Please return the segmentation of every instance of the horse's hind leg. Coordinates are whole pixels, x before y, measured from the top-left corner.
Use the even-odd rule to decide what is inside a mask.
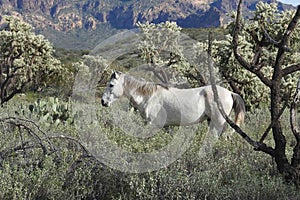
[[[216,123],[211,122],[209,126],[210,132],[210,134],[215,135],[215,137],[221,137],[221,136],[227,140],[230,140],[231,138],[231,137],[235,131],[234,129],[233,129],[227,124],[225,119],[223,117],[223,120],[221,120]]]
[[[220,119],[217,121],[210,121],[209,128],[209,133],[212,135],[214,135],[214,137],[219,138],[223,132],[225,128],[225,122],[227,121],[223,120],[220,120]]]
[[[209,125],[209,130],[210,134],[214,135],[216,137],[220,137],[222,133],[225,129],[226,120],[224,118],[218,109],[217,105],[214,103],[212,103],[208,113],[209,115],[209,120],[210,118]]]
[[[218,140],[219,137],[222,132],[223,128],[214,123],[214,121],[212,120],[211,120],[207,122],[209,122],[209,129],[205,136],[205,137],[201,146],[201,148],[199,152],[199,156],[202,157],[208,154],[212,153],[212,150],[214,146]]]
[[[209,130],[205,137],[200,150],[200,154],[198,155],[202,156],[206,155],[212,152],[212,150],[223,130],[224,123],[216,123],[216,121],[210,121],[209,126]]]

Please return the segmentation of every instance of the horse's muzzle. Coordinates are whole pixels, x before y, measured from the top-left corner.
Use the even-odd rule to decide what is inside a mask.
[[[102,106],[107,107],[108,107],[108,103],[105,103],[105,102],[102,98],[101,101]]]

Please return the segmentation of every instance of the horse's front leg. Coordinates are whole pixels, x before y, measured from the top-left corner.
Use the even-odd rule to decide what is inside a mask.
[[[145,113],[146,119],[149,123],[150,124],[156,126],[157,128],[161,128],[165,126],[166,125],[167,113],[164,108],[161,105],[157,104],[156,104],[148,106],[145,110]]]

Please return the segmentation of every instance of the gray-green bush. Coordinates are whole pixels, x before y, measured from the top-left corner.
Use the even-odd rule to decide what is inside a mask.
[[[33,137],[18,129],[11,131],[1,128],[1,144],[0,189],[1,199],[271,199],[298,199],[299,191],[292,185],[286,184],[277,172],[272,159],[261,153],[255,152],[239,137],[234,134],[229,141],[224,137],[219,140],[212,152],[204,157],[198,156],[204,135],[207,131],[207,124],[201,124],[191,146],[185,154],[169,166],[156,171],[138,174],[125,173],[109,168],[94,158],[82,149],[79,144],[66,138],[79,139],[73,124],[67,124],[50,122],[50,128],[48,122],[36,121],[40,128],[47,130],[47,136],[50,140],[51,146],[47,143],[42,133],[37,131],[36,134],[43,140],[48,152],[46,155],[39,146],[27,146],[26,141]],[[155,140],[142,141],[133,139],[117,127],[109,125],[109,121],[101,120],[99,125],[110,139],[129,151],[150,151],[165,145],[172,137],[169,133],[164,131],[160,134],[155,136]],[[255,137],[255,133],[261,132],[263,125],[269,123],[264,111],[255,112],[247,114],[246,122],[244,128]],[[15,101],[1,109],[1,119],[6,116],[12,115],[19,102]],[[102,119],[110,119],[110,111],[98,106],[98,115]],[[23,137],[24,148],[8,154],[3,153],[23,143],[20,138],[21,133]],[[32,115],[39,115],[33,111]],[[65,139],[58,137],[64,135]],[[289,113],[285,113],[286,119]],[[28,128],[31,124],[25,124]],[[141,119],[136,115],[137,120]]]

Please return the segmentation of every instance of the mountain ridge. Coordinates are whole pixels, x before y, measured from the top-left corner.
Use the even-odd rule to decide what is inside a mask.
[[[135,28],[137,21],[146,22],[159,23],[165,21],[175,21],[180,26],[184,28],[200,28],[217,27],[222,26],[227,23],[229,19],[227,14],[236,9],[238,0],[159,0],[82,0],[12,0],[0,0],[0,20],[5,15],[14,15],[31,24],[37,32],[41,33],[52,39],[58,35],[64,38],[64,34],[77,36],[80,40],[80,33],[95,31],[102,35],[119,30]],[[244,5],[244,13],[248,14],[252,10],[254,9],[256,4],[260,0],[245,0]],[[288,9],[293,7],[279,3],[278,4],[281,9]],[[276,0],[262,0],[267,3],[276,2]]]

